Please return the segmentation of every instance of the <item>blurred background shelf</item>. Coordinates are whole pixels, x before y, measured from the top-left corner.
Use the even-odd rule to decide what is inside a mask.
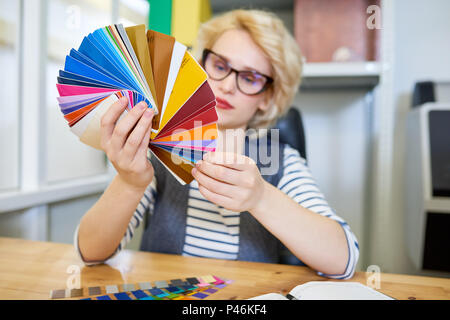
[[[370,89],[374,87],[378,84],[381,70],[380,63],[376,62],[329,62],[325,63],[307,63],[304,65],[303,76],[301,87],[303,89],[329,89],[352,88]]]

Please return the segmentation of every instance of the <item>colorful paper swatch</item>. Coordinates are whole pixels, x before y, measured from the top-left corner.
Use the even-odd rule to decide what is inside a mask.
[[[94,286],[85,288],[73,289],[65,289],[53,290],[49,293],[51,299],[73,298],[77,297],[81,300],[157,300],[203,299],[223,288],[226,286],[225,282],[229,281],[212,275],[207,275],[202,278],[194,277],[183,279],[164,280],[151,282],[142,282],[134,284],[121,284],[101,286]],[[208,284],[203,278],[211,281]],[[176,287],[174,284],[178,284]]]
[[[154,112],[149,147],[152,153],[181,184],[190,183],[193,179],[191,171],[197,161],[202,159],[204,152],[215,151],[217,135],[217,117],[215,97],[207,81],[207,74],[182,43],[176,41],[174,37],[152,30],[145,30],[145,24],[125,28],[120,24],[98,29],[84,38],[77,50],[71,49],[65,60],[64,70],[60,70],[57,78],[58,100],[61,111],[71,130],[84,143],[100,150],[101,119],[113,104],[123,97],[128,98],[128,105],[121,118],[138,103],[144,101]]]

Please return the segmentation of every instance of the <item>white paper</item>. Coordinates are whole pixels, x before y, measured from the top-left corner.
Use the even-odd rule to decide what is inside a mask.
[[[299,300],[392,300],[394,299],[381,293],[369,287],[357,282],[346,282],[324,281],[313,281],[297,286],[289,293]]]
[[[274,293],[268,293],[270,294],[266,294],[255,297],[248,299],[249,300],[289,300],[284,296],[280,294]]]

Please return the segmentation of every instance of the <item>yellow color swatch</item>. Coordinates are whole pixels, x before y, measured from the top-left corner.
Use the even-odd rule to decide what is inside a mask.
[[[165,110],[162,110],[162,114],[158,130],[158,132],[162,130],[167,123],[184,104],[198,89],[207,79],[207,74],[189,52],[186,51],[182,62],[169,99]],[[152,140],[158,133],[152,132]]]
[[[212,275],[205,275],[200,278],[203,279],[205,282],[212,283],[216,281]]]

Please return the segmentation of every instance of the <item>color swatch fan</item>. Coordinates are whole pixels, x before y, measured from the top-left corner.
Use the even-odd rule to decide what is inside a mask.
[[[204,153],[215,150],[217,135],[217,118],[215,97],[207,82],[207,74],[184,46],[173,37],[151,30],[145,30],[145,26],[141,25],[125,28],[119,24],[98,29],[84,38],[78,50],[72,49],[66,58],[64,70],[60,70],[57,78],[58,100],[59,106],[73,133],[77,135],[82,142],[100,150],[100,126],[101,118],[113,103],[125,95],[128,99],[128,105],[121,117],[138,103],[144,101],[155,110],[149,147],[152,153],[174,176],[182,184],[189,183],[194,179],[190,173],[196,162],[202,158]]]

